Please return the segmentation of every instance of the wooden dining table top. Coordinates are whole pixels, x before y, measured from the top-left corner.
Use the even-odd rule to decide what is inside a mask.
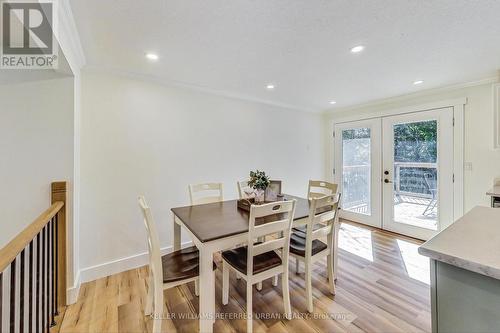
[[[214,203],[173,208],[171,210],[175,215],[202,243],[207,242],[248,232],[249,230],[249,212],[237,207],[238,200],[230,200]],[[297,200],[295,209],[294,220],[299,220],[308,217],[310,203],[307,199],[284,194],[284,200]]]

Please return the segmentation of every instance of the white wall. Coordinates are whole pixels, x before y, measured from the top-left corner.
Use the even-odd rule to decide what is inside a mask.
[[[468,102],[465,106],[465,130],[464,161],[472,163],[472,171],[464,171],[464,211],[466,212],[476,205],[489,205],[489,198],[484,194],[492,185],[494,177],[500,177],[500,150],[493,149],[493,94],[492,83],[453,89],[437,89],[384,101],[364,106],[351,108],[347,110],[329,113],[325,117],[328,133],[331,133],[331,121],[349,116],[360,116],[409,106],[426,104],[431,102],[466,97]],[[327,152],[328,159],[331,159],[331,145]],[[326,136],[326,143],[332,142],[330,136]]]
[[[306,194],[308,178],[321,178],[324,174],[323,116],[294,111],[262,104],[227,98],[186,89],[150,83],[120,76],[84,71],[82,83],[83,92],[81,158],[81,207],[80,230],[82,281],[130,267],[133,263],[145,262],[143,257],[107,264],[112,261],[146,252],[145,233],[136,199],[139,194],[146,195],[159,228],[162,247],[172,244],[172,218],[170,207],[189,204],[188,184],[206,181],[224,182],[226,199],[237,198],[236,181],[245,178],[250,170],[257,168],[264,170],[273,178],[283,180],[285,192],[302,196]]]
[[[5,85],[0,85],[0,208],[2,215],[0,223],[0,248],[27,226],[39,215],[50,206],[50,186],[52,181],[67,180],[71,189],[73,174],[73,78],[69,78]],[[71,216],[71,202],[68,203],[69,216]]]
[[[80,287],[78,274],[80,265],[79,260],[80,256],[79,251],[79,221],[80,213],[79,209],[80,181],[80,136],[81,90],[80,69],[84,66],[86,61],[73,16],[69,0],[58,0],[58,28],[54,31],[63,55],[74,78],[73,91],[74,135],[73,141],[74,153],[73,187],[73,194],[72,203],[73,207],[72,222],[72,228],[68,230],[68,270],[67,274],[68,282],[68,287],[67,300],[70,304],[76,302]]]

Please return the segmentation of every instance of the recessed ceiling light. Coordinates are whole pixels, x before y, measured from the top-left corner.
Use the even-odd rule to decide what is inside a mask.
[[[271,90],[275,89],[275,85],[273,84],[269,84],[265,87],[269,90]]]
[[[159,56],[157,54],[151,53],[146,53],[146,55],[145,55],[147,59],[151,60],[155,60],[154,61],[159,59]]]
[[[332,106],[333,105],[337,103],[337,102],[333,100],[329,102]]]
[[[415,85],[419,85],[423,83],[425,81],[421,80],[416,80],[418,81],[414,81],[413,84]]]
[[[356,46],[352,48],[351,49],[351,53],[358,53],[364,50],[365,47],[361,45],[357,45],[359,46]]]

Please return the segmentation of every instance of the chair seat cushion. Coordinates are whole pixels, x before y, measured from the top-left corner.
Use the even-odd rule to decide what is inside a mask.
[[[247,248],[248,247],[244,246],[222,252],[222,258],[233,267],[240,272],[247,275]],[[253,274],[257,274],[272,268],[280,266],[283,262],[276,252],[270,251],[258,255],[253,258]]]
[[[175,251],[162,257],[163,281],[165,283],[174,282],[199,276],[199,252],[196,246],[192,246],[181,250]],[[213,268],[215,271],[216,267],[214,262]]]
[[[306,233],[301,231],[295,231],[291,233],[290,244],[290,252],[296,255],[300,256],[305,257],[306,237]],[[312,241],[312,255],[314,255],[326,249],[327,249],[327,245],[321,241],[317,239]]]
[[[305,225],[303,225],[298,227],[292,228],[292,232],[295,232],[302,233],[304,236],[305,237],[307,230],[307,226]],[[317,223],[313,225],[313,231],[317,230],[325,226],[326,225],[324,225]]]

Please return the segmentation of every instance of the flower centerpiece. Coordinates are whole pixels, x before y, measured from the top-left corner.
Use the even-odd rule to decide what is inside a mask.
[[[264,202],[264,197],[265,191],[269,185],[270,184],[270,180],[268,176],[266,175],[264,171],[261,171],[257,170],[255,171],[250,171],[250,179],[248,182],[248,186],[249,186],[254,189],[255,197],[255,201],[256,203],[260,203]]]

